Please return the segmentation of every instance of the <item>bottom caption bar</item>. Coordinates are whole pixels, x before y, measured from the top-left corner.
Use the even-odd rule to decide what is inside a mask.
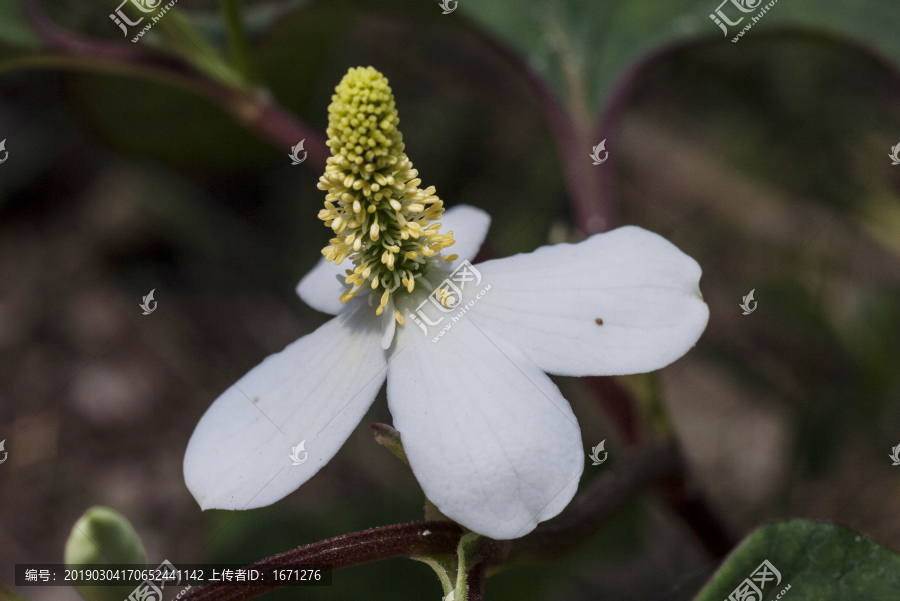
[[[141,564],[66,565],[62,564],[15,564],[15,586],[126,586],[133,585],[145,592],[158,592],[167,587],[210,585],[233,586],[330,586],[332,582],[332,566],[324,564],[307,564],[248,566],[227,564],[184,564],[177,567],[167,560],[155,567]]]

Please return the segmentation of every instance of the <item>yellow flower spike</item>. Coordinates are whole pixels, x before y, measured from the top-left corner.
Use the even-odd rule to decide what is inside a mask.
[[[400,326],[404,325],[404,320],[400,312],[396,310],[395,311],[394,316]]]
[[[352,261],[356,267],[348,278],[355,289],[344,293],[340,299],[347,303],[369,280],[372,291],[381,291],[383,301],[376,313],[381,314],[391,294],[400,287],[399,273],[404,275],[403,288],[412,293],[416,277],[430,270],[440,257],[440,250],[453,244],[452,233],[440,234],[440,223],[432,223],[443,216],[443,203],[435,194],[435,187],[420,188],[422,181],[405,153],[402,135],[397,128],[399,119],[391,89],[386,78],[372,67],[351,68],[335,90],[329,110],[328,145],[332,154],[316,187],[327,192],[324,208],[318,212],[318,218],[340,236],[321,252],[326,259],[339,264],[345,259]]]
[[[444,257],[442,257],[442,260],[447,262],[451,262],[457,259],[458,259],[458,255],[455,254]]]

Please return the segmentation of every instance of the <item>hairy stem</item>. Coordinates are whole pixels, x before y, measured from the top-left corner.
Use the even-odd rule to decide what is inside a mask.
[[[248,567],[263,567],[270,565],[329,564],[336,570],[374,561],[398,557],[423,556],[445,554],[455,555],[463,532],[460,526],[451,522],[415,522],[382,527],[345,535],[319,542],[267,558]],[[194,588],[183,597],[182,601],[241,601],[257,597],[279,587],[269,586],[226,586],[205,585]]]
[[[467,593],[467,601],[483,601],[487,566],[483,562],[477,564],[468,570],[467,577],[468,586]]]

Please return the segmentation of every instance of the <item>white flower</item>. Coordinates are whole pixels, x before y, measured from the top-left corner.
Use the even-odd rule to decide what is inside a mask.
[[[707,324],[708,310],[699,291],[700,265],[662,237],[637,227],[623,227],[576,244],[560,244],[475,265],[488,289],[435,343],[436,326],[427,335],[408,317],[398,326],[390,306],[379,317],[363,298],[343,304],[337,299],[346,288],[335,265],[321,261],[297,286],[298,295],[312,307],[337,316],[258,365],[222,394],[201,419],[189,443],[183,466],[188,487],[203,508],[246,509],[273,504],[306,482],[334,456],[367,411],[386,378],[389,407],[413,472],[427,497],[447,516],[477,532],[496,539],[518,538],[561,511],[575,494],[585,461],[579,427],[569,405],[546,373],[572,376],[633,374],[660,369],[682,356],[695,344]],[[488,230],[489,217],[481,210],[462,205],[443,214],[443,228],[454,231],[456,259],[448,270],[475,256]],[[408,295],[396,295],[399,314],[409,316],[440,279],[429,273],[429,282]],[[309,457],[301,466],[292,466],[291,449],[305,439]]]

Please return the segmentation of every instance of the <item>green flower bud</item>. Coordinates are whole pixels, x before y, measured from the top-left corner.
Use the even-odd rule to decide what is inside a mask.
[[[107,507],[96,506],[87,510],[74,526],[65,546],[64,560],[67,565],[88,564],[146,564],[146,556],[140,539],[128,520],[121,514]],[[119,587],[105,586],[81,586],[75,587],[86,601],[121,601],[128,597],[139,581],[126,586]]]

